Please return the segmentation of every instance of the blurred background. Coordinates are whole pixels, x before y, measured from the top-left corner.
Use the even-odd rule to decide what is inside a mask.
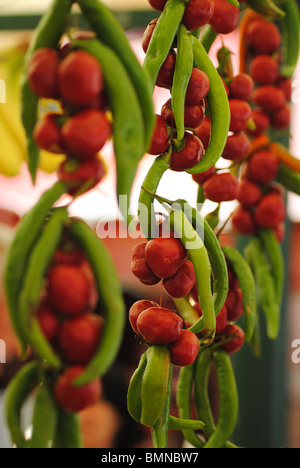
[[[254,359],[246,348],[235,359],[238,382],[241,394],[241,417],[234,441],[243,446],[254,447],[300,447],[300,364],[292,364],[292,342],[300,337],[300,199],[295,196],[288,196],[289,214],[286,239],[283,246],[287,268],[286,296],[282,315],[283,326],[279,340],[275,343],[263,342],[263,356],[260,360]],[[32,186],[26,166],[26,155],[24,135],[20,120],[19,85],[24,55],[33,31],[42,13],[49,7],[51,0],[0,0],[0,79],[6,83],[6,103],[0,103],[0,276],[2,272],[5,255],[19,218],[30,209],[44,191],[56,180],[55,171],[62,158],[43,153],[36,186]],[[115,365],[103,381],[104,397],[97,407],[82,415],[86,446],[97,447],[151,447],[149,433],[130,420],[126,408],[126,391],[129,380],[144,349],[137,343],[131,330],[127,326],[123,347]],[[106,179],[95,189],[72,204],[72,215],[80,216],[100,231],[107,220],[120,219],[115,194],[115,167],[112,147],[109,143],[102,153],[108,168]],[[159,299],[160,289],[143,287],[130,273],[131,249],[140,240],[128,239],[121,219],[119,239],[105,239],[106,243],[115,261],[124,290],[124,296],[129,309],[133,302],[142,298]],[[103,0],[114,12],[124,27],[135,51],[141,62],[144,56],[141,45],[142,34],[149,21],[159,15],[149,8],[148,0]],[[18,347],[9,323],[2,286],[0,289],[0,338],[6,342],[7,364],[0,364],[0,447],[10,447],[3,419],[3,393],[7,384],[19,367]],[[184,198],[194,204],[196,200],[197,187],[189,175],[169,172],[163,179],[159,192],[169,199]],[[300,105],[295,103],[293,110],[290,145],[293,154],[300,158]],[[153,157],[146,155],[140,164],[132,196],[132,212],[136,213],[139,188],[147,171],[153,162]],[[159,89],[155,93],[155,106],[157,112],[169,97],[168,91]],[[229,224],[222,242],[242,247],[243,240],[232,236]],[[225,44],[238,55],[238,34],[234,34],[224,37]],[[171,433],[170,446],[179,447],[183,442],[179,434]],[[224,221],[234,208],[234,204],[226,203],[221,215]],[[212,49],[211,56],[215,61],[215,53],[221,43],[221,38]],[[209,213],[214,207],[214,203],[208,203],[204,210]],[[295,78],[300,79],[300,63]],[[79,24],[85,28],[85,23],[79,17]],[[211,389],[213,399],[214,382],[212,378]],[[236,73],[239,64],[235,59]],[[223,160],[222,167],[227,165]],[[165,298],[166,307],[169,301]]]

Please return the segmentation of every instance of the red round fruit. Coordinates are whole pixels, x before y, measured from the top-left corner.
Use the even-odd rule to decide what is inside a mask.
[[[273,84],[277,80],[279,76],[279,66],[278,62],[271,57],[267,55],[260,55],[252,60],[250,69],[250,73],[254,81],[260,84],[269,85]]]
[[[183,320],[175,313],[168,309],[154,307],[146,310],[140,314],[137,320],[137,327],[141,336],[148,342],[155,345],[166,345],[174,342],[182,335]]]
[[[48,287],[47,289],[49,301],[54,308],[63,314],[70,316],[77,315],[84,313],[89,305],[91,293],[91,285],[90,281],[84,272],[78,267],[73,265],[61,264],[52,267],[49,272],[48,279]]]
[[[186,7],[182,22],[188,30],[192,31],[197,29],[205,25],[209,22],[213,15],[214,11],[214,0],[191,0]]]
[[[171,356],[171,360],[172,364],[183,367],[193,364],[197,357],[199,350],[199,342],[197,336],[192,332],[188,330],[183,330],[181,335],[179,339],[174,343],[170,347]]]
[[[249,138],[243,133],[236,133],[228,137],[227,141],[222,157],[229,160],[234,161],[241,161],[245,159],[248,155],[250,148],[251,144]]]
[[[245,342],[245,334],[242,329],[238,326],[234,324],[229,324],[224,331],[224,333],[223,337],[225,340],[231,338],[228,342],[223,344],[221,347],[224,350],[230,355],[234,354],[242,348]]]
[[[229,288],[231,289],[240,287],[239,286],[239,281],[235,273],[231,267],[228,267],[229,283]]]
[[[200,126],[203,122],[205,114],[205,103],[202,99],[201,103],[193,105],[185,106],[184,113],[184,121],[185,127],[192,128],[196,128]],[[165,120],[170,127],[175,127],[175,121],[171,103],[171,99],[166,102],[162,108],[161,113],[162,118]]]
[[[229,90],[230,94],[230,98],[242,100],[247,101],[249,101],[252,94],[254,90],[254,83],[251,77],[247,74],[239,74],[233,78],[230,84]]]
[[[172,297],[177,298],[183,298],[189,295],[196,282],[195,274],[194,269],[193,263],[187,260],[184,264],[173,277],[168,278],[163,281],[164,288],[167,293]]]
[[[236,133],[242,132],[246,129],[248,121],[252,116],[252,110],[250,106],[247,102],[241,100],[235,99],[230,99],[229,104],[231,113],[231,117],[230,130],[232,132],[238,132]]]
[[[216,319],[216,334],[222,334],[227,325],[228,319],[228,314],[226,305],[224,305],[224,306],[221,310]]]
[[[292,97],[292,83],[291,79],[282,77],[277,81],[276,86],[279,88],[283,91],[286,97],[287,101],[290,101]]]
[[[48,302],[45,299],[40,305],[37,314],[37,318],[40,327],[47,340],[50,342],[54,341],[58,335],[59,330],[60,326],[60,322],[55,312]]]
[[[210,21],[210,24],[215,31],[220,34],[229,34],[237,28],[240,16],[240,12],[239,8],[232,5],[226,0],[214,0],[215,7],[214,9],[214,13]]]
[[[165,121],[162,116],[156,115],[155,127],[154,130],[151,144],[148,153],[154,155],[159,155],[164,153],[168,150],[169,146],[169,140],[168,129]]]
[[[163,11],[164,7],[167,2],[167,0],[148,0],[153,9],[154,9],[158,11]]]
[[[194,167],[200,162],[204,155],[205,151],[202,143],[200,139],[194,135],[190,133],[186,132],[184,137],[185,141],[185,146],[181,151],[172,153],[171,164],[171,168],[173,171],[180,172],[185,171]]]
[[[199,138],[202,142],[205,149],[207,149],[209,145],[211,137],[211,122],[209,117],[205,117],[203,122],[202,125],[195,129]]]
[[[206,73],[194,67],[186,93],[186,102],[185,100],[186,105],[194,105],[201,102],[206,97],[209,92],[210,88],[210,83],[209,78]]]
[[[85,193],[97,186],[102,180],[106,173],[106,169],[101,159],[96,154],[93,158],[83,162],[75,159],[69,158],[60,165],[58,169],[58,177],[60,181],[64,183],[68,194],[73,196],[81,190],[84,189],[84,193]]]
[[[239,185],[237,179],[230,173],[224,173],[220,174],[217,174],[213,176],[206,181],[203,186],[205,198],[211,201],[219,203],[223,202],[236,200],[238,195]]]
[[[49,48],[39,48],[33,55],[30,61],[27,69],[27,73],[30,86],[33,91],[37,96],[52,99],[56,99],[58,96],[58,78],[59,56],[56,50]]]
[[[76,106],[83,106],[87,105],[96,98],[101,93],[103,86],[103,73],[98,61],[91,55],[83,51],[74,51],[65,58],[61,63],[59,67],[59,89],[62,96],[66,101]]]
[[[253,94],[253,100],[254,104],[262,108],[266,112],[274,112],[281,109],[286,103],[286,98],[284,92],[280,89],[275,86],[265,85],[255,90]]]
[[[171,88],[173,84],[173,80],[176,62],[176,53],[172,50],[171,50],[168,55],[165,61],[159,71],[156,83],[156,86],[168,89],[172,89]]]
[[[279,48],[281,43],[281,35],[278,27],[273,23],[266,21],[261,18],[255,20],[248,26],[246,34],[247,34],[247,38],[251,46],[260,54],[271,54]]]
[[[72,265],[81,266],[85,260],[84,256],[81,250],[76,247],[72,244],[68,245],[67,243],[67,245],[60,249],[56,251],[53,260],[53,264],[68,264]]]
[[[147,262],[145,252],[147,243],[140,243],[133,248],[132,253],[131,269],[133,273],[143,284],[148,285],[154,285],[159,283],[162,280],[156,276],[152,271],[149,266]]]
[[[228,315],[228,320],[232,322],[233,322],[239,319],[244,313],[243,299],[243,295],[241,289],[236,288],[229,290],[228,296],[226,302],[227,311]]]
[[[95,109],[90,109],[79,113],[74,116],[67,121],[62,128],[62,135],[65,147],[70,154],[81,159],[86,159],[94,157],[102,148],[111,134],[111,125],[104,113]]]
[[[158,18],[154,19],[148,24],[148,25],[144,33],[142,40],[142,47],[144,52],[146,53],[148,49],[152,36],[157,24]]]
[[[238,200],[241,205],[248,208],[256,206],[259,202],[262,197],[262,191],[260,187],[256,184],[250,181],[244,180],[241,184],[239,189]]]
[[[254,122],[256,127],[255,130],[251,130],[247,128],[247,134],[255,138],[260,136],[265,133],[269,128],[271,123],[268,115],[262,111],[258,110],[253,110],[252,114],[252,118]]]
[[[255,221],[259,227],[268,228],[272,229],[285,220],[286,214],[286,209],[284,201],[280,195],[275,194],[271,193],[263,197],[260,202],[255,213]]]
[[[248,164],[247,171],[247,176],[253,181],[264,184],[270,182],[275,179],[276,176],[279,169],[280,161],[276,154],[270,151],[259,151],[253,154]]]
[[[91,314],[88,314],[81,316],[74,319],[65,321],[60,330],[59,337],[59,345],[64,358],[71,364],[78,365],[87,365],[94,356],[99,346],[104,322],[102,318]]]
[[[215,167],[213,167],[208,170],[202,173],[198,174],[194,174],[192,177],[194,181],[200,185],[202,185],[209,179],[213,176],[215,175],[216,171]]]
[[[61,129],[58,123],[58,114],[49,114],[39,120],[35,126],[33,135],[36,143],[38,147],[42,149],[51,153],[58,154],[64,153],[64,145],[62,137]]]
[[[176,274],[178,270],[182,267],[187,257],[187,252],[179,240],[174,238],[168,239],[164,238],[151,239],[147,244],[145,252],[146,258],[150,268],[157,277],[162,278],[169,278]]]
[[[287,104],[279,110],[273,113],[271,117],[271,126],[277,130],[283,130],[289,127],[291,120],[291,111],[290,106]]]
[[[254,216],[252,214],[248,209],[241,207],[239,207],[235,212],[232,217],[232,224],[235,231],[241,234],[246,235],[253,235],[256,231],[256,225],[254,220]]]
[[[129,320],[133,330],[139,335],[139,331],[137,327],[137,320],[141,313],[150,308],[154,308],[158,307],[159,308],[158,304],[152,301],[145,300],[141,300],[137,302],[136,302],[131,308],[129,312]]]
[[[101,395],[101,384],[99,379],[94,380],[88,384],[81,386],[75,386],[73,382],[82,375],[85,369],[82,367],[75,366],[66,370],[57,381],[54,388],[55,399],[60,407],[67,412],[72,413],[77,413],[97,403]]]

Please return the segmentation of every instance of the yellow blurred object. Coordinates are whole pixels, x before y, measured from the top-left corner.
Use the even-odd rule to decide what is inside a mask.
[[[52,173],[56,171],[61,163],[65,160],[66,156],[64,155],[58,155],[46,152],[47,151],[41,151],[40,156],[40,169],[48,173]]]

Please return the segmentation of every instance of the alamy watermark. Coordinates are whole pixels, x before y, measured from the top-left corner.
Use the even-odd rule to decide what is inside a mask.
[[[0,364],[5,364],[6,362],[6,345],[4,341],[2,340],[0,340]]]
[[[300,339],[295,339],[292,343],[291,347],[294,349],[294,350],[291,355],[291,359],[294,365],[295,364],[300,364]]]

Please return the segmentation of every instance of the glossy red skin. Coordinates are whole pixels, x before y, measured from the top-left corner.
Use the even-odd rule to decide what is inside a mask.
[[[87,314],[71,320],[67,320],[61,327],[59,335],[59,346],[65,360],[69,363],[75,365],[87,365],[91,360],[99,347],[104,324],[104,320],[100,317],[91,314]]]
[[[193,180],[200,185],[202,185],[209,179],[213,176],[214,176],[216,172],[215,167],[213,167],[208,170],[200,174],[196,174],[192,176]]]
[[[59,56],[56,50],[48,48],[39,48],[33,55],[28,66],[27,71],[30,87],[37,96],[52,99],[56,99],[58,96],[58,78]]]
[[[179,339],[174,343],[170,347],[171,357],[171,361],[173,365],[184,367],[193,364],[197,357],[199,350],[199,342],[197,336],[192,332],[188,330],[183,330],[181,335]]]
[[[291,120],[291,111],[290,107],[287,103],[283,108],[273,113],[271,117],[271,123],[272,127],[278,130],[283,130],[289,127]]]
[[[146,258],[150,268],[157,277],[165,279],[174,276],[183,265],[187,257],[187,253],[180,241],[177,239],[158,238],[150,240],[147,244],[145,252]]]
[[[233,322],[234,322],[244,314],[243,299],[243,295],[241,289],[236,288],[229,290],[228,296],[226,302],[227,311],[228,315],[228,321]]]
[[[67,412],[72,413],[77,413],[95,404],[100,399],[101,393],[101,384],[99,379],[95,379],[90,383],[86,385],[78,387],[73,386],[73,382],[86,370],[82,367],[76,366],[65,371],[57,381],[54,387],[54,396],[59,406]]]
[[[157,284],[162,280],[153,273],[148,264],[146,259],[145,252],[147,243],[140,243],[133,248],[132,252],[132,256],[131,269],[133,274],[145,285],[149,285],[149,286]]]
[[[40,148],[51,153],[58,154],[64,153],[64,145],[61,130],[57,120],[59,116],[56,114],[49,114],[39,120],[35,126],[33,135],[36,143],[38,146]]]
[[[200,139],[194,135],[186,132],[185,135],[185,146],[182,151],[178,152],[173,152],[171,160],[171,170],[178,172],[182,172],[192,168],[200,162],[204,155],[205,151],[202,143]]]
[[[256,230],[256,226],[254,218],[251,212],[247,209],[243,207],[239,207],[235,212],[233,216],[232,217],[232,224],[235,231],[241,234],[246,235],[251,235],[255,234]]]
[[[276,176],[279,169],[280,162],[278,157],[270,151],[259,151],[253,154],[248,164],[247,171],[247,177],[252,181],[264,184],[270,182],[275,179]]]
[[[242,329],[238,326],[234,324],[229,324],[224,331],[223,338],[226,339],[232,336],[232,340],[222,345],[221,348],[227,352],[227,354],[232,355],[239,351],[243,346],[245,342],[245,334]]]
[[[240,9],[228,3],[227,0],[214,0],[214,4],[215,6],[213,15],[210,21],[210,24],[214,30],[220,34],[229,34],[237,28],[239,20],[240,14]]]
[[[162,116],[156,114],[156,118],[155,125],[152,140],[148,153],[152,155],[159,155],[164,153],[168,150],[169,146],[169,140],[168,129],[165,121]]]
[[[224,173],[220,174],[217,174],[208,179],[203,185],[204,193],[206,199],[219,203],[223,202],[236,200],[238,195],[239,185],[237,179],[230,173]]]
[[[259,185],[256,184],[250,181],[244,180],[240,185],[239,189],[238,200],[241,205],[247,208],[256,206],[259,202],[262,197],[262,191]]]
[[[280,46],[281,42],[281,35],[279,30],[277,26],[273,23],[264,20],[261,18],[251,22],[246,31],[247,38],[250,44],[254,49],[254,50],[260,54],[270,54],[277,50]]]
[[[57,337],[59,332],[60,326],[60,322],[55,312],[48,302],[45,300],[41,302],[41,303],[37,313],[37,319],[39,323],[41,329],[46,338],[49,342],[53,342]]]
[[[257,83],[265,85],[270,85],[274,83],[279,77],[279,66],[278,62],[268,55],[260,55],[255,57],[252,62],[250,68],[250,73],[254,81]]]
[[[268,228],[272,229],[285,220],[286,214],[286,209],[284,201],[281,196],[274,194],[268,194],[263,197],[258,206],[254,216],[256,222],[259,227]]]
[[[78,266],[81,266],[85,260],[84,256],[80,249],[76,247],[72,246],[73,247],[67,250],[63,250],[61,249],[56,251],[53,260],[53,264],[66,264]]]
[[[62,128],[62,136],[66,150],[72,155],[82,159],[93,158],[103,147],[111,134],[111,125],[104,113],[99,110],[94,109],[90,109],[81,112],[72,117],[66,122]]]
[[[231,117],[230,130],[232,132],[238,132],[236,133],[242,132],[246,129],[248,121],[252,116],[252,110],[250,106],[247,102],[240,100],[234,99],[230,99],[229,104],[231,113]]]
[[[137,327],[141,336],[148,342],[155,345],[166,345],[174,342],[182,335],[183,320],[175,313],[168,309],[154,307],[146,310],[140,314],[137,320]]]
[[[167,2],[167,0],[148,0],[150,5],[156,10],[159,11],[163,11],[164,7]]]
[[[78,106],[86,106],[100,94],[103,88],[103,74],[98,61],[91,55],[83,51],[74,51],[65,58],[61,63],[59,67],[59,88],[62,98],[71,104]]]
[[[63,182],[66,187],[67,193],[73,196],[81,189],[85,187],[84,194],[96,187],[102,180],[105,176],[106,172],[106,168],[100,158],[96,154],[93,159],[91,159],[84,161],[78,161],[77,165],[73,166],[73,170],[70,172],[70,157],[60,165],[58,169],[58,177],[61,182]]]
[[[173,84],[173,79],[175,70],[176,60],[176,53],[172,50],[171,50],[168,55],[159,72],[157,77],[156,86],[168,89],[172,89],[171,88]]]
[[[255,123],[256,127],[256,129],[255,130],[251,130],[247,129],[246,131],[248,135],[255,137],[261,136],[263,134],[268,130],[271,124],[271,123],[270,119],[268,115],[262,111],[258,110],[253,110],[252,114],[252,118]]]
[[[189,295],[196,282],[196,279],[193,265],[191,261],[186,261],[184,264],[174,276],[164,280],[163,283],[165,291],[172,297],[177,298],[183,298]]]
[[[201,103],[204,98],[208,95],[210,88],[210,83],[209,78],[206,73],[196,68],[194,68],[192,72],[191,78],[187,89],[186,98],[186,102],[185,100],[186,105],[193,105]]]
[[[148,49],[152,36],[158,20],[158,18],[155,18],[149,23],[143,35],[142,42],[142,47],[144,52],[146,53]]]
[[[231,82],[229,88],[230,98],[242,100],[247,101],[249,101],[254,90],[254,83],[251,77],[247,74],[240,74],[236,76],[235,76]]]
[[[243,133],[237,133],[228,137],[227,141],[222,157],[229,160],[236,161],[241,161],[245,159],[248,155],[250,148],[251,144],[249,138]]]
[[[184,123],[186,127],[194,129],[198,127],[203,123],[205,115],[205,103],[203,99],[200,103],[195,105],[185,106],[184,115]],[[162,108],[161,113],[162,118],[165,120],[170,127],[175,127],[175,121],[170,99],[166,102]]]
[[[253,100],[254,104],[262,108],[266,112],[274,112],[281,109],[286,103],[286,98],[284,92],[280,89],[275,86],[265,85],[255,90],[253,94]]]
[[[276,86],[279,88],[283,91],[286,97],[287,101],[290,101],[292,97],[292,83],[291,79],[282,77],[277,81]]]
[[[209,145],[211,137],[211,122],[209,117],[205,117],[203,122],[201,126],[195,129],[199,138],[202,142],[205,149],[207,149]]]
[[[141,300],[141,301],[136,302],[131,308],[129,312],[129,320],[132,328],[135,332],[135,333],[139,334],[139,331],[137,327],[137,320],[141,313],[150,308],[159,308],[158,304],[152,301],[145,300]]]
[[[85,312],[89,305],[91,294],[91,284],[88,278],[81,268],[73,265],[61,264],[52,267],[49,272],[48,279],[48,285],[47,289],[49,301],[53,307],[61,313],[67,316],[74,316],[79,315]]]
[[[182,22],[188,30],[192,31],[201,27],[208,24],[214,13],[214,0],[190,0],[189,4],[186,7]]]

